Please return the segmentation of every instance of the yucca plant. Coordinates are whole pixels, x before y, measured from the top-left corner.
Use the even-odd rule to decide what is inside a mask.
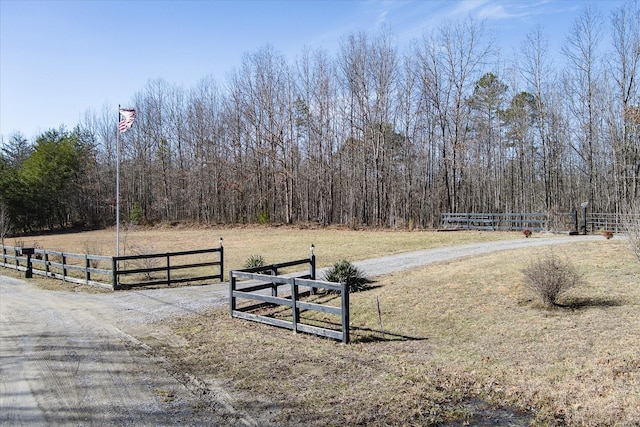
[[[261,267],[265,265],[266,264],[262,255],[251,255],[244,264],[244,268],[250,268]],[[256,271],[256,273],[261,274],[271,274],[271,270],[268,268],[264,270],[260,270]]]
[[[251,268],[260,267],[265,265],[265,261],[263,257],[260,255],[251,255],[247,260],[244,265],[244,268]]]
[[[331,282],[347,283],[350,292],[355,292],[365,290],[370,281],[362,271],[347,260],[343,260],[334,264],[324,275],[324,280]]]

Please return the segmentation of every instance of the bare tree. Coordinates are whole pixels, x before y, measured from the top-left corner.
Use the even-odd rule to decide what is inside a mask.
[[[443,211],[569,211],[586,199],[597,209],[621,213],[625,201],[638,199],[640,192],[639,100],[640,21],[637,4],[629,2],[612,13],[610,30],[613,41],[609,52],[600,52],[603,27],[595,10],[587,7],[570,28],[564,50],[566,64],[552,64],[547,40],[540,27],[529,33],[516,60],[518,73],[506,74],[482,25],[470,20],[444,23],[416,40],[406,52],[401,51],[389,32],[346,34],[337,53],[304,50],[293,65],[270,45],[246,54],[222,85],[207,77],[188,90],[157,79],[149,82],[127,105],[138,109],[136,123],[122,137],[121,190],[125,218],[134,213],[152,221],[243,222],[270,221],[291,223],[296,221],[385,226],[436,226]],[[98,114],[87,114],[80,135],[97,149],[87,153],[86,164],[92,165],[75,190],[80,204],[90,206],[90,216],[111,224],[114,220],[116,111],[106,107]],[[16,168],[30,143],[21,137],[2,147],[15,157]]]
[[[587,191],[585,195],[592,206],[602,207],[603,200],[602,181],[598,178],[603,176],[596,173],[598,169],[597,163],[599,159],[605,159],[601,147],[602,135],[598,120],[600,100],[598,86],[602,76],[599,66],[598,46],[602,38],[602,24],[599,13],[595,8],[587,5],[573,23],[566,44],[562,50],[568,61],[568,66],[565,71],[566,96],[570,101],[572,115],[576,122],[573,128],[574,149],[579,155],[583,164],[583,170],[586,180],[584,187]]]
[[[418,47],[423,89],[423,98],[426,105],[425,111],[432,108],[435,115],[437,134],[433,134],[438,140],[439,161],[442,165],[439,174],[442,184],[443,194],[441,198],[443,211],[455,211],[466,208],[468,203],[463,202],[461,191],[462,184],[467,178],[467,160],[469,121],[469,105],[464,101],[472,92],[474,83],[480,76],[483,68],[490,59],[494,51],[492,42],[485,40],[484,27],[469,19],[462,22],[442,24],[436,33],[423,37],[422,45]]]
[[[614,172],[613,176],[616,187],[616,193],[618,201],[623,203],[627,200],[637,200],[640,196],[640,145],[638,141],[640,118],[638,107],[640,92],[640,10],[636,2],[628,2],[613,11],[611,17],[612,43],[613,53],[608,60],[608,69],[613,81],[613,86],[609,97],[610,101],[608,113],[609,140],[613,149]]]
[[[468,190],[470,194],[471,210],[478,211],[500,212],[504,210],[503,191],[505,180],[503,176],[505,169],[505,150],[502,137],[500,116],[504,106],[507,85],[503,82],[493,73],[485,73],[476,83],[472,94],[468,101],[471,108],[470,128],[471,132],[469,146],[469,169],[474,177],[473,186],[469,186]]]
[[[521,47],[520,68],[520,73],[524,80],[526,86],[525,91],[532,94],[532,99],[535,110],[535,132],[531,141],[529,153],[529,161],[533,164],[532,176],[539,184],[530,190],[530,196],[529,208],[535,211],[558,209],[558,202],[563,197],[556,192],[560,185],[557,178],[558,163],[563,161],[562,156],[562,143],[552,137],[554,128],[553,124],[559,121],[559,113],[562,109],[560,105],[556,105],[551,101],[559,99],[554,96],[555,86],[554,71],[550,64],[548,40],[543,35],[542,30],[538,25],[527,36]]]
[[[630,246],[638,261],[640,261],[640,200],[636,199],[627,203],[625,209],[624,208],[623,221],[624,227],[629,239]]]
[[[324,51],[304,51],[297,63],[297,98],[295,107],[296,111],[296,136],[299,142],[301,152],[306,154],[300,175],[300,180],[303,184],[299,186],[301,209],[304,213],[300,216],[308,221],[316,220],[325,226],[333,222],[336,215],[336,206],[340,206],[340,189],[336,189],[334,164],[336,164],[334,157],[338,143],[337,128],[338,116],[337,85],[335,73],[335,65]]]

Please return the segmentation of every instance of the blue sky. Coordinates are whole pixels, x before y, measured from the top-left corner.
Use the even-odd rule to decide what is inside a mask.
[[[64,125],[69,129],[79,123],[87,110],[100,111],[106,105],[116,110],[118,103],[127,106],[135,94],[143,89],[149,80],[160,78],[188,89],[204,77],[212,75],[222,84],[228,73],[240,65],[243,56],[269,44],[293,61],[305,46],[324,49],[331,55],[337,53],[341,38],[353,32],[374,31],[383,26],[390,29],[400,47],[446,20],[464,19],[467,15],[483,21],[494,35],[505,57],[518,47],[528,31],[539,23],[555,51],[566,37],[572,21],[587,2],[566,0],[462,0],[384,1],[380,0],[216,1],[106,1],[38,1],[0,0],[0,134],[5,140],[17,130],[31,140],[44,131]],[[603,0],[592,2],[602,11],[607,25],[610,10],[624,2]]]

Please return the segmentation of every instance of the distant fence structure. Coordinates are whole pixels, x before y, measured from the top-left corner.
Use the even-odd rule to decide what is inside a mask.
[[[232,317],[244,319],[301,332],[334,339],[347,343],[349,342],[349,287],[345,284],[315,280],[315,256],[312,251],[310,258],[283,263],[230,271],[229,291],[230,313]],[[313,294],[320,288],[340,293],[340,307],[311,302],[302,300],[301,287],[309,288],[308,294]],[[341,328],[338,330],[310,324],[301,317],[301,312],[306,310],[330,314],[339,316]],[[309,273],[301,276],[277,275],[283,268],[309,263]],[[268,307],[284,307],[290,314],[286,316],[281,313],[281,317],[288,317],[290,320],[267,315],[260,311]],[[286,287],[285,294],[279,296],[278,287]],[[240,306],[242,299],[246,303]]]
[[[636,224],[640,223],[640,216],[631,214],[594,213],[588,213],[586,222],[587,230],[591,232],[608,231],[616,233],[625,233],[625,226],[624,222],[625,218],[629,219],[631,223]]]
[[[579,218],[578,212],[554,214],[550,215],[542,213],[445,213],[441,214],[440,226],[442,230],[481,230],[504,231],[518,231],[526,229],[533,231],[553,231],[558,232],[567,231],[575,233],[580,232],[584,233],[591,232],[610,231],[614,233],[625,233],[624,219],[629,217],[630,214],[587,212],[585,208]],[[640,218],[631,214],[631,223],[638,224]]]
[[[481,230],[502,231],[518,231],[526,229],[533,231],[573,231],[578,230],[578,216],[576,211],[572,213],[566,213],[550,215],[543,213],[445,213],[441,214],[440,228],[445,229]]]
[[[219,248],[204,249],[156,254],[146,254],[114,257],[71,253],[24,247],[2,246],[2,253],[0,257],[0,266],[25,272],[25,277],[30,278],[34,274],[74,283],[83,284],[116,290],[134,287],[161,285],[169,286],[180,283],[200,283],[216,279],[223,281],[224,263],[224,251],[221,238]],[[217,259],[204,261],[185,261],[185,258],[217,253]],[[202,270],[210,267],[217,267],[216,272],[203,274]],[[181,258],[181,263],[176,262],[176,258]],[[131,279],[123,282],[122,277]],[[182,273],[175,274],[176,270]]]

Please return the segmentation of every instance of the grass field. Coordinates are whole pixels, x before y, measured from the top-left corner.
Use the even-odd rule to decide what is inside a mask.
[[[469,232],[441,233],[430,231],[404,232],[340,229],[318,229],[294,227],[248,227],[223,228],[193,228],[171,227],[146,229],[140,228],[130,231],[120,230],[120,255],[129,255],[136,251],[140,253],[162,253],[175,251],[218,247],[221,236],[225,251],[225,277],[231,269],[242,268],[250,255],[262,255],[267,264],[309,257],[310,244],[314,244],[318,267],[328,266],[343,259],[355,261],[403,252],[444,246],[487,241],[522,238],[520,233],[484,232]],[[49,250],[110,256],[115,254],[115,229],[88,232],[31,236],[5,240],[7,245],[28,247],[33,246]]]
[[[169,327],[189,344],[175,347],[151,337],[139,337],[177,365],[201,378],[220,383],[238,398],[238,406],[252,413],[271,413],[270,425],[511,425],[640,426],[640,264],[621,238],[553,247],[558,255],[569,258],[584,278],[584,285],[571,290],[561,301],[563,308],[545,309],[523,285],[522,269],[546,249],[523,249],[439,264],[378,278],[370,290],[351,295],[352,344],[348,345],[249,322],[229,318],[227,309],[173,320]],[[308,244],[315,243],[319,265],[329,265],[339,259],[357,260],[424,248],[507,238],[523,238],[517,233],[458,233],[313,230],[282,228],[239,228],[224,230],[155,230],[130,233],[129,238],[162,247],[192,249],[209,242],[216,247],[219,234],[223,236],[229,268],[240,267],[250,254],[262,254],[269,263],[308,256]],[[99,243],[102,231],[72,238],[68,236],[37,236],[38,243],[47,249],[78,250],[84,237]],[[381,333],[375,298],[380,302],[385,339]],[[105,247],[114,234],[104,233]]]
[[[191,344],[185,349],[168,349],[173,356],[200,377],[224,379],[228,387],[245,393],[247,407],[269,401],[276,408],[273,425],[465,425],[520,425],[633,426],[640,421],[640,265],[620,239],[556,247],[555,252],[572,260],[585,279],[584,286],[573,289],[561,302],[567,307],[545,310],[522,284],[522,267],[542,249],[505,252],[427,267],[379,279],[372,290],[351,295],[352,344],[346,345],[229,318],[225,310],[213,311],[205,317],[180,319],[172,327]],[[380,332],[375,297],[380,300],[385,337]]]

